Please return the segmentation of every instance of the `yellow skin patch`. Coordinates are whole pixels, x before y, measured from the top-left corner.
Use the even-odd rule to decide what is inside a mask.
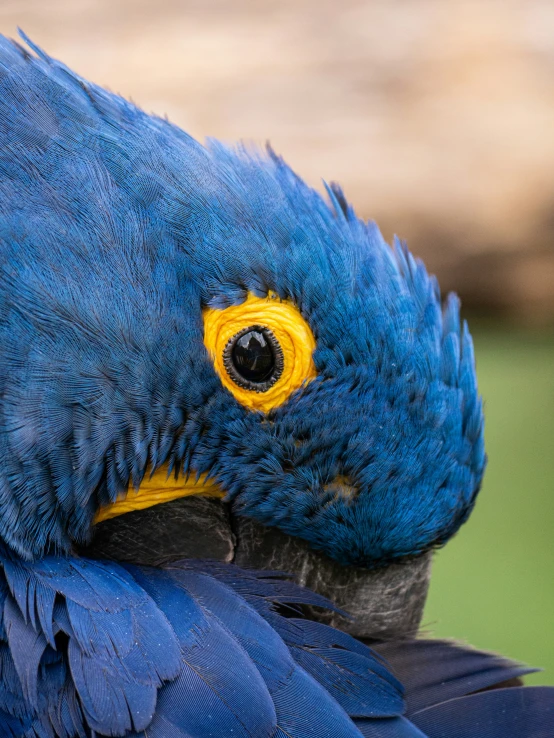
[[[164,464],[150,477],[144,479],[137,491],[130,487],[124,496],[115,502],[99,509],[94,520],[95,524],[123,514],[129,512],[146,508],[186,496],[200,495],[223,498],[224,494],[220,486],[212,480],[207,480],[205,474],[201,475],[197,482],[195,476],[175,478],[173,474],[168,475],[168,467]]]
[[[262,299],[250,294],[243,303],[223,309],[204,309],[204,341],[222,383],[243,406],[255,411],[267,412],[285,402],[293,392],[316,377],[317,373],[312,358],[316,345],[314,337],[308,325],[294,305],[273,295]],[[265,326],[272,332],[283,352],[283,371],[278,380],[266,392],[258,392],[238,386],[227,372],[223,358],[225,348],[230,339],[242,330],[251,326]],[[129,488],[124,496],[115,502],[99,509],[94,520],[95,524],[131,511],[143,509],[165,502],[191,495],[202,495],[223,498],[225,493],[216,482],[207,480],[205,474],[200,476],[198,481],[193,477],[175,479],[173,474],[168,476],[167,466],[163,466],[150,477],[144,479],[137,491]]]
[[[316,377],[317,373],[312,358],[316,345],[312,332],[296,307],[288,301],[283,301],[272,295],[262,299],[250,294],[243,303],[222,310],[208,308],[204,310],[204,341],[222,383],[242,405],[252,410],[266,412],[284,403],[293,392]],[[273,333],[283,351],[284,365],[282,373],[278,380],[266,392],[258,392],[239,387],[229,375],[225,367],[223,357],[226,344],[241,330],[256,325],[265,326]]]

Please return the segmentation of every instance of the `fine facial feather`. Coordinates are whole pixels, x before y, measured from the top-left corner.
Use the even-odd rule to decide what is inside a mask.
[[[275,154],[228,148],[214,141],[202,146],[174,126],[85,81],[38,50],[35,58],[4,39],[0,44],[0,434],[0,536],[27,559],[89,540],[94,512],[165,461],[180,473],[207,473],[219,483],[238,512],[302,538],[340,562],[371,567],[443,544],[468,516],[480,484],[485,463],[481,403],[477,393],[471,339],[466,327],[460,327],[458,301],[451,295],[442,310],[437,283],[399,242],[391,250],[374,224],[360,221],[337,187],[330,189],[331,205],[303,183]],[[223,387],[202,341],[202,309],[241,303],[248,293],[263,296],[271,292],[296,305],[318,342],[313,357],[318,376],[266,416],[246,409]],[[345,480],[348,496],[336,493],[336,480]]]

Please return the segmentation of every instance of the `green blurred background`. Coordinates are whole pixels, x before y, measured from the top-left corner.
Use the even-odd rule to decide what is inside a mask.
[[[474,331],[480,387],[485,400],[487,449],[489,461],[484,484],[473,515],[454,540],[436,554],[429,598],[423,620],[424,629],[441,636],[455,636],[485,649],[496,651],[545,669],[544,673],[527,677],[529,683],[554,684],[554,566],[554,337],[539,333],[523,333],[490,326]]]
[[[480,385],[486,404],[487,449],[491,463],[473,517],[436,558],[425,624],[436,635],[453,636],[545,668],[545,672],[529,681],[554,683],[554,265],[554,3],[550,0],[345,0],[105,0],[1,0],[0,32],[15,37],[19,25],[41,46],[82,75],[130,98],[147,110],[164,115],[201,140],[210,135],[227,140],[268,141],[314,186],[321,187],[321,178],[340,181],[361,216],[376,219],[388,239],[397,232],[438,276],[443,290],[454,289],[461,295],[475,338]]]

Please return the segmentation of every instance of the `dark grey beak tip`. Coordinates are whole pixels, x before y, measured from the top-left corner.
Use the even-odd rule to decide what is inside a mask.
[[[289,536],[276,529],[268,529],[252,520],[244,518],[234,518],[234,531],[237,539],[234,562],[241,567],[287,571],[296,576],[298,583],[326,597],[352,617],[347,619],[338,614],[319,610],[314,615],[319,620],[335,626],[357,637],[380,639],[415,636],[419,628],[429,587],[432,553],[430,552],[374,570],[342,566],[320,553],[313,551],[303,540]]]

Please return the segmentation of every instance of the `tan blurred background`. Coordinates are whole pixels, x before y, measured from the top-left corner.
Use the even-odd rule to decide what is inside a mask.
[[[0,1],[0,31],[14,36],[18,24],[40,45],[86,77],[131,98],[147,110],[167,115],[196,137],[244,138],[263,143],[268,139],[305,178],[318,187],[322,178],[341,181],[362,216],[377,219],[387,237],[396,231],[439,275],[444,288],[456,287],[468,305],[539,325],[554,322],[554,5],[553,0],[396,0],[269,0],[48,0]]]
[[[388,239],[396,231],[439,277],[443,288],[455,288],[463,297],[465,314],[472,313],[480,385],[486,405],[489,466],[477,509],[458,537],[437,555],[425,623],[435,634],[468,639],[475,644],[547,668],[535,681],[554,684],[554,335],[554,30],[553,0],[266,0],[48,0],[0,1],[0,32],[14,37],[18,25],[49,53],[90,79],[132,99],[148,111],[164,114],[198,138],[268,140],[316,188],[322,179],[340,181],[361,215],[377,220]]]

